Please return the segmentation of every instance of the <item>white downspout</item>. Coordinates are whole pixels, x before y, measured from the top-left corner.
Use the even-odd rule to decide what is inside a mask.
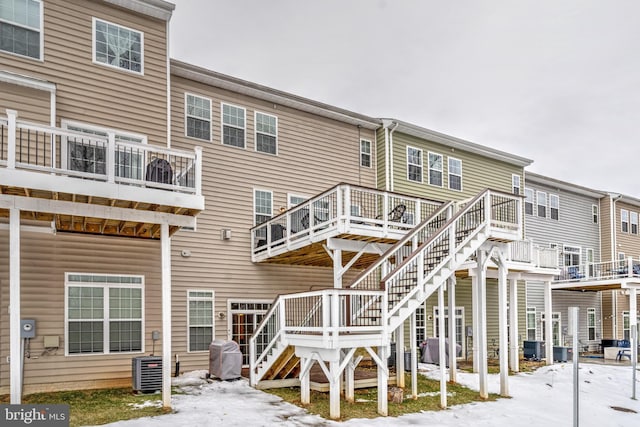
[[[167,105],[167,148],[171,148],[171,86],[170,63],[170,39],[169,34],[170,30],[169,19],[166,22],[166,76],[167,94],[166,92],[167,101],[166,99]]]
[[[621,194],[617,194],[614,198],[614,194],[609,194],[611,202],[610,204],[611,232],[611,240],[612,244],[611,255],[611,261],[616,263],[617,259],[617,239],[616,234],[617,228],[616,211],[615,204],[622,196]],[[617,291],[611,291],[613,295],[612,300],[612,315],[613,313],[612,322],[612,334],[614,339],[617,339],[617,319],[618,321],[617,312]]]
[[[400,125],[396,122],[394,122],[395,126],[389,132],[389,148],[390,160],[389,158],[390,163],[389,168],[390,166],[390,186],[389,191],[393,192],[394,190],[394,165],[393,142],[393,133],[397,128]]]
[[[390,184],[389,169],[389,130],[387,126],[385,124],[384,129],[385,151],[385,191],[389,191]]]

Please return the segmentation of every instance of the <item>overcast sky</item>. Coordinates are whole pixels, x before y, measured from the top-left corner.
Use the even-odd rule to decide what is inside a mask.
[[[527,170],[585,186],[640,197],[638,165],[640,161],[640,0],[460,0],[172,0],[177,5],[171,23],[171,57],[186,62],[370,116],[394,118],[534,160]]]

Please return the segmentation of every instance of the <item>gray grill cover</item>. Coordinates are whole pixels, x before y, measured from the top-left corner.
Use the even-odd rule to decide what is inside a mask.
[[[214,340],[209,347],[210,354],[209,359],[209,374],[223,380],[235,379],[241,377],[242,358],[242,354],[237,343],[233,341],[218,340]]]

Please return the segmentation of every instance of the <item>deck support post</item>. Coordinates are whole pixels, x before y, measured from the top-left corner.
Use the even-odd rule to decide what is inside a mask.
[[[472,371],[474,373],[479,373],[479,361],[478,346],[479,332],[478,325],[479,327],[478,315],[479,311],[478,300],[478,280],[479,280],[477,275],[473,275],[471,279],[472,297],[472,350],[471,348],[473,366]]]
[[[439,348],[439,357],[438,357],[440,373],[440,406],[443,410],[447,408],[447,385],[446,368],[447,362],[446,357],[445,338],[444,293],[445,284],[443,283],[438,289],[438,310]],[[450,317],[453,314],[449,313]]]
[[[630,324],[631,337],[630,343],[631,347],[631,351],[632,381],[632,399],[636,400],[636,373],[638,354],[638,325],[637,318],[638,320],[637,293],[637,289],[633,287],[629,291],[630,305],[629,303],[630,311],[630,318],[629,316]]]
[[[342,278],[343,274],[341,270],[342,270],[342,250],[336,248],[333,252],[333,261],[334,283],[334,288],[338,289],[342,287]]]
[[[415,310],[410,317],[410,332],[411,366],[411,375],[412,395],[412,399],[415,400],[417,399],[418,388],[417,383],[417,365],[418,361],[417,348],[417,333],[416,326],[417,322]]]
[[[22,395],[22,370],[23,358],[21,340],[21,316],[20,293],[21,281],[20,270],[21,266],[20,237],[20,210],[15,208],[9,208],[9,255],[10,259],[9,266],[10,285],[9,306],[10,313],[9,317],[10,353],[10,404],[20,404]]]
[[[499,348],[500,384],[500,394],[505,397],[509,395],[508,376],[508,360],[509,354],[508,350],[507,311],[507,268],[505,264],[502,252],[498,252],[498,285],[499,329]]]
[[[510,360],[509,367],[514,372],[519,372],[519,353],[518,349],[519,341],[518,337],[519,333],[518,316],[518,292],[517,287],[518,283],[517,279],[509,279],[509,326],[510,324],[509,351]]]
[[[172,335],[171,326],[171,238],[169,232],[169,226],[166,222],[161,224],[161,277],[162,289],[161,293],[162,297],[162,361],[162,400],[164,408],[171,408],[171,337]]]
[[[353,356],[350,356],[348,352],[346,356],[347,360],[344,372],[344,393],[346,401],[352,403],[355,401],[355,365],[353,361]]]
[[[310,368],[314,361],[314,358],[300,357],[300,364],[301,368],[300,373],[300,383],[301,399],[301,403],[304,405],[310,404]]]
[[[477,352],[479,381],[479,393],[481,399],[488,399],[488,373],[487,350],[486,321],[486,263],[488,259],[487,251],[483,248],[477,250],[477,273],[476,302],[473,307],[477,312],[477,334],[474,338],[475,346]]]
[[[383,416],[388,416],[388,378],[389,374],[387,366],[384,366],[388,357],[388,347],[384,345],[378,346],[378,352],[379,360],[376,361],[377,365],[377,371],[378,405],[378,413]]]
[[[547,365],[553,365],[553,342],[552,329],[553,325],[552,308],[552,299],[551,282],[546,280],[544,287],[544,310],[545,321],[544,325],[545,341],[545,356]]]
[[[329,363],[330,379],[329,377],[330,393],[330,418],[335,420],[340,418],[340,400],[341,378],[339,367],[340,362],[332,360]]]
[[[404,346],[405,342],[404,335],[404,322],[402,322],[396,331],[396,346],[395,350],[396,354],[396,383],[397,387],[403,388],[405,387],[404,364]]]
[[[456,318],[455,295],[455,288],[457,283],[455,275],[452,275],[448,280],[447,294],[448,298],[448,311],[449,315],[448,320],[449,340],[449,345],[448,349],[449,353],[449,379],[452,383],[457,381],[457,356],[456,327]]]

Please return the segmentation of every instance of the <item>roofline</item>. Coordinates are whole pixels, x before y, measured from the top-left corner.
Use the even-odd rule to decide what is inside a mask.
[[[554,178],[534,173],[529,171],[525,171],[525,187],[527,181],[533,181],[533,182],[568,191],[590,197],[599,199],[608,195],[608,193],[604,191],[589,188]]]
[[[213,71],[177,60],[171,58],[171,74],[208,85],[228,90],[281,105],[293,108],[368,129],[375,130],[381,126],[381,121],[377,119],[289,93]]]
[[[162,0],[103,0],[106,2],[146,15],[166,21],[169,21],[175,8],[175,4]]]
[[[533,160],[512,154],[458,138],[431,130],[423,127],[395,119],[381,119],[383,123],[395,122],[399,125],[396,131],[442,144],[454,148],[486,157],[503,161],[517,166],[524,167],[528,166],[533,163]]]
[[[640,199],[636,198],[635,197],[623,194],[610,192],[605,193],[613,198],[617,198],[616,202],[617,201],[620,201],[628,204],[636,206],[640,206]]]

